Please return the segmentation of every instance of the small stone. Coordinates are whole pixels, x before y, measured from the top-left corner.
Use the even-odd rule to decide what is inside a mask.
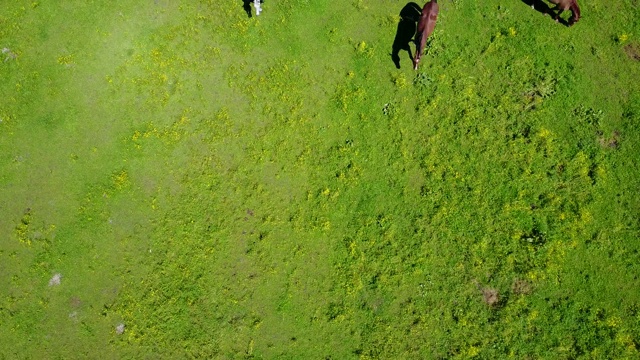
[[[51,286],[55,286],[60,285],[62,276],[60,273],[57,273],[50,279],[48,285]]]
[[[116,334],[120,335],[124,333],[125,327],[126,326],[122,323],[116,326]]]

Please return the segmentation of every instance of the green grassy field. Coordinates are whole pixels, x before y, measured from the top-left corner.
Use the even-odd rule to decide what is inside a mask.
[[[640,355],[640,2],[579,0],[583,16],[573,28],[558,24],[521,1],[441,1],[437,27],[417,73],[405,51],[397,70],[390,55],[404,1],[267,0],[259,17],[248,18],[240,0],[74,2],[2,1],[0,8],[0,144],[0,359],[471,359],[638,359]]]

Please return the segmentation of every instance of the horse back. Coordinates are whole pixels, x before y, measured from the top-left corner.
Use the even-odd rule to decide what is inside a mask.
[[[575,3],[575,0],[548,0],[552,3],[557,5],[558,7],[559,8],[563,10],[568,10],[573,3]]]
[[[439,10],[438,2],[433,1],[426,3],[422,10],[422,14],[418,26],[418,32],[422,34],[425,37],[429,37],[434,30]]]

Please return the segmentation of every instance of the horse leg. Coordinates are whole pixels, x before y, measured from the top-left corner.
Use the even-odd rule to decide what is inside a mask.
[[[252,13],[251,9],[250,2],[249,0],[243,0],[243,8],[246,13],[250,19],[252,17]]]
[[[555,13],[555,16],[553,17],[556,22],[559,22],[559,18],[560,14],[565,10],[562,8],[561,8],[560,4],[556,4],[556,6],[552,9],[550,9],[551,14]],[[554,12],[558,11],[557,12],[557,13]]]
[[[572,26],[575,22],[574,19],[576,19],[576,14],[574,10],[572,8],[571,12],[571,16],[568,21],[568,26]]]

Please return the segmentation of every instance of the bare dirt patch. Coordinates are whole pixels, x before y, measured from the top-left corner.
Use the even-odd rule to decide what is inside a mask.
[[[624,46],[624,50],[628,57],[633,60],[638,61],[640,61],[640,46],[635,43],[631,43]]]
[[[531,293],[532,289],[531,284],[530,285],[527,281],[520,279],[514,279],[511,289],[514,294],[522,295],[526,295]]]
[[[483,299],[484,302],[491,307],[495,307],[498,306],[500,299],[499,295],[498,290],[491,288],[484,288],[480,291],[482,291]]]
[[[71,307],[76,308],[80,307],[82,304],[82,302],[80,298],[76,296],[74,296],[69,299],[69,304],[70,302]]]
[[[604,148],[610,148],[615,149],[619,147],[620,143],[620,132],[618,131],[614,131],[610,137],[603,136],[602,134],[599,134],[598,139],[598,143]]]

